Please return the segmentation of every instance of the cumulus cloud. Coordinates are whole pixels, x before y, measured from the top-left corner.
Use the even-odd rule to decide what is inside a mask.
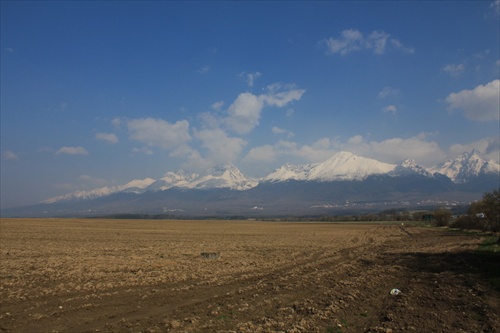
[[[117,136],[115,134],[111,133],[96,133],[95,135],[95,139],[104,141],[111,144],[115,144],[119,142],[119,140]]]
[[[393,115],[395,115],[397,112],[397,107],[393,105],[389,105],[387,106],[382,109],[384,111],[382,112],[391,113]]]
[[[494,80],[484,85],[480,85],[471,90],[463,90],[457,93],[452,93],[446,97],[445,102],[448,103],[448,109],[450,112],[456,109],[462,110],[466,118],[475,121],[481,121],[500,120],[500,80]]]
[[[66,146],[62,147],[55,152],[56,155],[66,154],[69,155],[88,155],[89,153],[85,148],[80,146],[76,147],[73,147]]]
[[[273,145],[265,145],[258,147],[252,148],[242,160],[242,164],[260,166],[270,165],[277,167],[276,163],[280,161],[294,161],[297,163],[312,163],[323,162],[337,152],[346,150],[358,155],[376,159],[388,163],[399,163],[408,158],[413,158],[419,163],[426,166],[433,166],[436,162],[441,162],[447,159],[447,154],[440,148],[436,142],[429,140],[429,134],[425,133],[421,133],[417,135],[409,138],[391,138],[381,141],[369,140],[360,135],[355,135],[342,142],[338,140],[333,140],[329,138],[322,138],[311,144],[300,144],[296,142],[281,140]]]
[[[205,129],[195,132],[195,137],[201,141],[202,147],[207,150],[207,159],[214,164],[223,164],[235,160],[239,155],[247,143],[245,140],[235,137],[230,137],[223,129],[217,128],[210,129]]]
[[[275,84],[268,86],[266,93],[259,95],[255,95],[251,93],[242,93],[237,98],[229,107],[227,111],[228,115],[223,121],[229,130],[240,135],[249,133],[253,128],[259,124],[261,113],[265,106],[270,106],[283,107],[296,100],[300,100],[305,91],[302,89],[296,89],[292,86],[284,86],[280,84]]]
[[[3,158],[6,160],[19,160],[19,159],[18,155],[13,152],[9,150],[7,150],[3,152]]]
[[[327,46],[329,54],[336,54],[345,55],[358,50],[370,50],[379,55],[383,54],[388,50],[398,50],[409,53],[413,53],[415,49],[406,47],[398,40],[394,38],[391,38],[390,34],[383,31],[374,31],[365,36],[359,30],[353,29],[342,30],[339,38],[330,38],[323,41]]]
[[[149,146],[159,147],[165,149],[172,149],[191,140],[189,132],[189,123],[185,120],[178,121],[175,123],[170,123],[164,120],[151,118],[144,118],[140,119],[129,120],[127,125],[131,139],[148,145]]]
[[[224,102],[222,101],[217,102],[213,103],[211,107],[212,107],[212,109],[216,110],[220,110],[224,104]]]
[[[310,145],[306,144],[302,145],[292,141],[280,140],[273,145],[266,145],[252,148],[242,160],[243,163],[250,165],[272,164],[285,156],[287,161],[294,160],[300,163],[310,163],[321,162],[332,156],[335,152],[331,140],[328,138],[322,138]]]
[[[275,146],[271,145],[263,145],[263,146],[251,148],[243,159],[243,163],[251,164],[272,163],[277,161],[278,153]]]
[[[492,160],[499,164],[500,160],[500,139],[497,137],[493,137],[489,138],[485,138],[472,142],[464,144],[454,144],[449,147],[449,152],[451,157],[456,157],[465,152],[469,152],[474,149],[480,153],[481,157],[487,160]]]
[[[398,163],[407,158],[413,158],[419,163],[429,166],[433,165],[437,161],[441,161],[445,159],[446,155],[436,142],[427,140],[428,134],[424,133],[420,133],[419,135],[408,138],[392,138],[381,141],[369,141],[359,135],[352,137],[344,144],[338,144],[340,150],[347,150],[359,155],[377,159],[389,163]]]
[[[449,75],[454,78],[457,78],[463,73],[465,69],[465,65],[463,64],[447,64],[441,68],[441,71]]]
[[[225,123],[230,130],[239,134],[245,134],[249,132],[259,123],[260,115],[264,105],[262,99],[250,93],[241,93],[231,105],[228,110],[229,117],[225,118]]]
[[[295,136],[295,134],[287,130],[274,126],[273,128],[272,126],[272,132],[275,134],[279,135],[283,134],[287,136],[289,138],[291,138]]]

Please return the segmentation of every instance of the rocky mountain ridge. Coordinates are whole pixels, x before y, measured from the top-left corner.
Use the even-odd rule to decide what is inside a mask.
[[[429,178],[437,176],[445,176],[455,183],[460,184],[467,183],[470,179],[485,174],[500,174],[500,165],[492,161],[486,161],[480,158],[476,151],[465,153],[454,159],[429,169],[419,165],[413,159],[408,159],[399,164],[389,164],[343,151],[336,154],[322,163],[296,165],[286,164],[259,180],[248,178],[233,164],[213,168],[203,175],[186,172],[182,170],[167,172],[164,177],[157,180],[147,178],[140,180],[134,180],[124,185],[111,187],[104,187],[88,191],[79,191],[51,198],[41,202],[47,204],[64,201],[94,199],[116,193],[139,193],[163,191],[174,188],[203,190],[214,189],[228,189],[238,191],[248,190],[256,187],[260,184],[293,181],[324,182],[347,181],[360,181],[375,175],[386,175],[392,177],[418,175]]]

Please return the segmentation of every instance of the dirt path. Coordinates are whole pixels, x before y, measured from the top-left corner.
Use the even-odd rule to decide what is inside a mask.
[[[500,294],[490,287],[478,270],[483,265],[496,264],[473,252],[480,237],[443,230],[387,225],[282,224],[262,223],[194,222],[144,223],[133,222],[111,223],[53,222],[2,220],[0,331],[13,332],[396,332],[500,332]],[[221,252],[221,259],[204,259],[199,256],[200,248]],[[389,294],[394,287],[401,291],[397,296]]]

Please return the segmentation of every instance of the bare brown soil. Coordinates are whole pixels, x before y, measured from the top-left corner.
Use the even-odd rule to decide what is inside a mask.
[[[41,219],[2,219],[0,223],[0,331],[13,332],[398,332],[500,332],[500,293],[491,287],[481,267],[496,263],[486,262],[473,251],[481,240],[480,236],[441,229],[382,224],[265,223],[261,222],[188,221]],[[399,296],[389,294],[394,287],[400,290]]]

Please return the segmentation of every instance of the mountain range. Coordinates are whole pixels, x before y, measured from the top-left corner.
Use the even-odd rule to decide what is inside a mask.
[[[133,180],[121,186],[103,187],[88,191],[79,191],[51,198],[33,206],[2,210],[2,216],[43,215],[86,215],[141,212],[162,213],[168,212],[183,215],[245,215],[312,214],[320,208],[324,210],[345,209],[347,201],[352,209],[356,204],[359,208],[392,204],[417,205],[426,200],[464,202],[479,199],[484,192],[500,187],[500,165],[493,161],[483,160],[475,150],[429,169],[419,165],[414,160],[408,159],[399,164],[391,164],[341,151],[322,163],[297,165],[285,164],[263,178],[257,179],[247,178],[233,163],[214,168],[202,175],[181,170],[168,172],[160,179],[147,178],[140,180]]]

